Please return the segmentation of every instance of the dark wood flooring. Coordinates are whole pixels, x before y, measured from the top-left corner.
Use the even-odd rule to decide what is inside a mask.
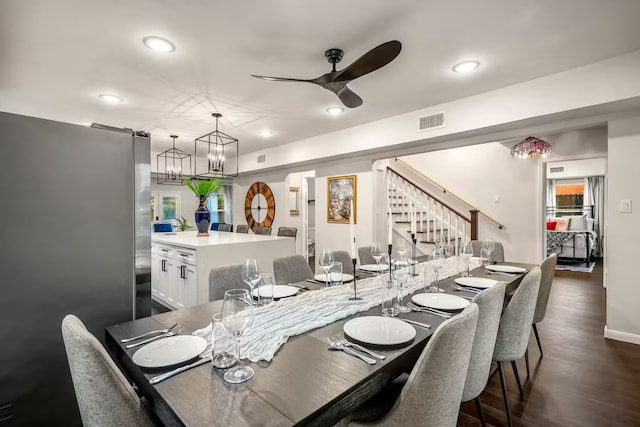
[[[524,359],[518,362],[520,377],[523,382],[525,397],[520,399],[512,370],[509,366],[505,366],[513,424],[520,426],[598,426],[640,426],[640,346],[604,339],[603,334],[605,323],[605,290],[602,286],[603,265],[599,262],[592,273],[556,271],[545,320],[537,324],[545,356],[540,359],[533,332],[530,339],[529,352],[531,367],[531,377],[527,380]],[[488,424],[496,426],[506,426],[506,418],[498,374],[490,379],[486,390],[480,396]],[[462,405],[458,426],[476,426],[480,425],[473,402],[468,402]]]

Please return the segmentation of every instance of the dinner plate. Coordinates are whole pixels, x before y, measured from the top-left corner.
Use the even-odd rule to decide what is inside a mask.
[[[379,264],[379,267],[375,264],[366,264],[360,266],[359,269],[364,271],[373,272],[382,272],[387,271],[389,267],[388,264]]]
[[[340,280],[340,276],[338,272],[334,272],[330,273],[330,281],[332,282],[336,282]],[[326,275],[323,273],[319,274],[316,274],[314,277],[315,280],[321,282],[326,282]],[[342,276],[342,281],[344,282],[348,282],[353,280],[353,275],[345,273],[343,273]]]
[[[157,340],[145,345],[135,352],[132,357],[133,362],[137,365],[146,368],[159,368],[179,364],[198,357],[205,349],[207,345],[207,341],[203,338],[191,335],[178,335]]]
[[[275,286],[261,287],[253,291],[254,298],[258,296],[268,298],[283,298],[292,296],[297,294],[301,288],[288,285],[273,285]]]
[[[444,310],[458,310],[466,307],[471,303],[467,300],[457,296],[444,293],[421,293],[412,295],[412,301],[421,306]]]
[[[478,277],[460,277],[455,279],[455,283],[463,286],[467,286],[476,288],[483,289],[489,288],[495,285],[499,281],[491,279]]]
[[[343,329],[344,333],[353,339],[366,344],[385,346],[391,346],[409,343],[416,337],[416,331],[414,327],[398,319],[388,317],[376,316],[363,316],[348,321],[344,324]]]
[[[527,270],[524,268],[515,266],[507,265],[489,265],[485,267],[487,270],[499,272],[514,273],[525,273]]]

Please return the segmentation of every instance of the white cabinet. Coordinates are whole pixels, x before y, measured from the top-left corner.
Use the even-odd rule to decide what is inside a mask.
[[[196,286],[197,270],[195,265],[196,255],[193,249],[153,243],[152,248],[152,298],[170,308],[181,308],[196,305]]]

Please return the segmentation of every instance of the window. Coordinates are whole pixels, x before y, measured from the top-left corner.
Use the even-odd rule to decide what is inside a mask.
[[[582,213],[584,202],[584,184],[583,180],[558,180],[555,187],[556,203],[556,208],[565,215],[581,215]]]
[[[160,193],[152,194],[151,204],[152,216],[152,220],[156,222],[171,222],[175,223],[177,218],[179,217],[180,207],[180,195],[177,193]]]

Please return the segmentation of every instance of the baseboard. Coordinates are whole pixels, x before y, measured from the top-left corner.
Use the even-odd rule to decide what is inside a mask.
[[[604,332],[604,338],[635,344],[640,345],[640,335],[619,331],[609,329],[605,325]]]

